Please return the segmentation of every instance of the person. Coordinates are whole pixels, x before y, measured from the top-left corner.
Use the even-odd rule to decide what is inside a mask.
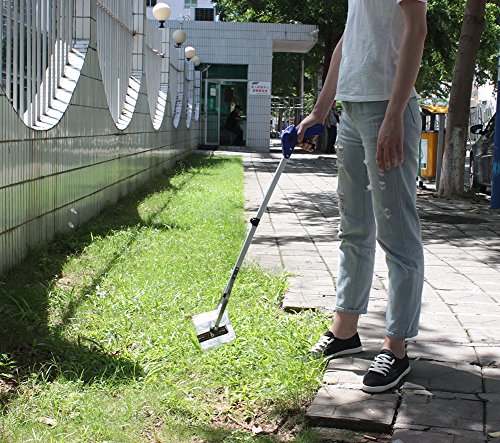
[[[236,138],[234,142],[235,145],[241,145],[243,142],[243,132],[240,126],[241,117],[240,116],[241,109],[239,105],[235,105],[234,109],[228,116],[226,122],[226,130],[236,135]]]
[[[332,326],[310,350],[309,356],[327,358],[363,351],[358,331],[359,316],[366,313],[373,274],[376,240],[384,251],[389,272],[389,281],[384,344],[363,379],[362,389],[367,392],[382,392],[395,387],[411,369],[406,349],[406,339],[417,336],[418,330],[424,274],[424,260],[419,218],[416,209],[416,185],[421,121],[414,87],[421,61],[427,29],[426,18],[427,0],[349,0],[347,21],[344,33],[334,51],[325,84],[311,113],[298,126],[298,140],[310,151],[313,146],[302,138],[306,129],[315,124],[323,123],[334,99],[343,101],[342,123],[337,144],[338,192],[340,215],[339,240],[339,266],[335,312]]]
[[[337,137],[337,125],[339,122],[339,117],[335,109],[336,103],[334,101],[328,112],[327,117],[325,123],[326,123],[326,127],[328,131],[328,135],[326,151],[327,154],[336,153],[335,146],[336,141]]]

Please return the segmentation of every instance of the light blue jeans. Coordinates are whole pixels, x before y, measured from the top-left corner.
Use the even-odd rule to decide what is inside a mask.
[[[338,193],[341,218],[339,234],[340,242],[336,306],[337,311],[364,315],[367,311],[374,269],[376,240],[384,251],[389,272],[388,303],[386,313],[386,336],[398,338],[408,338],[417,336],[419,321],[424,274],[424,260],[419,217],[416,208],[416,179],[418,172],[418,162],[421,122],[418,101],[411,97],[404,113],[404,162],[397,167],[382,173],[378,171],[375,160],[378,133],[384,118],[388,102],[344,102],[344,109],[339,126],[338,151]]]

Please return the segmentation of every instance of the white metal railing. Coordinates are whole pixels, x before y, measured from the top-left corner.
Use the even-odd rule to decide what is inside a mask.
[[[196,122],[198,122],[200,117],[201,99],[201,72],[199,71],[195,71],[194,95],[195,104],[194,113],[194,118]]]
[[[153,127],[158,130],[164,119],[170,89],[174,127],[178,128],[181,118],[187,117],[187,126],[191,124],[192,116],[198,122],[199,108],[200,82],[190,63],[185,62],[183,49],[170,46],[169,32],[160,30],[145,17],[145,5],[143,0],[0,0],[0,85],[17,113],[27,126],[37,130],[47,130],[58,124],[68,107],[79,79],[90,44],[92,21],[96,23],[95,42],[101,75],[109,110],[118,129],[126,129],[134,115],[144,72],[147,79],[147,94]]]
[[[168,92],[169,60],[169,33],[160,31],[153,22],[147,21],[144,29],[145,33],[144,57],[149,106],[154,128],[159,130],[165,114]]]
[[[187,84],[187,91],[186,114],[186,127],[190,129],[191,122],[193,117],[194,105],[194,62],[186,62],[185,71],[185,77]]]
[[[133,65],[134,40],[136,35],[134,28],[134,12],[129,2],[121,0],[97,0],[97,49],[102,76],[109,109],[118,129],[125,129],[131,121],[136,105],[140,87],[142,74],[142,69],[135,69]],[[138,68],[143,66],[134,66]]]
[[[176,129],[179,125],[182,114],[182,109],[184,101],[184,73],[186,62],[185,64],[184,52],[182,48],[177,48],[177,57],[171,57],[171,70],[173,67],[172,73],[173,71],[172,85],[175,89],[175,94],[172,94],[172,98],[175,97],[175,101],[172,100],[173,106],[173,124]]]
[[[81,9],[87,0],[0,0],[1,6],[0,34],[1,38],[0,51],[0,83],[13,107],[26,124],[34,129],[45,130],[57,124],[69,103],[67,94],[71,95],[78,79],[88,45],[90,30],[82,26],[83,14],[75,14],[75,9]]]

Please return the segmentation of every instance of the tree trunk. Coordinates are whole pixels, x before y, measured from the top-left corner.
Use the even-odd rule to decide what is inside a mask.
[[[464,194],[464,180],[465,158],[470,108],[470,102],[477,55],[484,26],[485,16],[486,0],[467,0],[453,77],[446,129],[446,139],[439,192],[440,197],[449,197],[455,195],[459,196]]]

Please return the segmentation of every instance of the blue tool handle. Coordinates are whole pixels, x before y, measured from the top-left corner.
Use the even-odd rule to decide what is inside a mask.
[[[291,125],[283,131],[281,135],[282,147],[283,156],[287,158],[291,156],[293,150],[298,143],[297,140],[297,130],[295,126]],[[304,134],[304,140],[312,138],[321,134],[324,130],[324,125],[318,124],[307,129]]]
[[[321,124],[317,124],[309,128],[305,131],[304,138],[305,139],[312,137],[321,135],[324,130],[325,126]]]

